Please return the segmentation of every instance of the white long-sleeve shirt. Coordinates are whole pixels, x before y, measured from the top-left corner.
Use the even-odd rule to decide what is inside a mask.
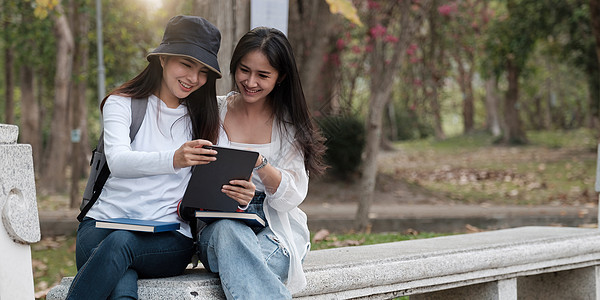
[[[301,262],[310,248],[310,235],[307,224],[306,214],[297,207],[304,201],[308,191],[308,176],[305,167],[303,154],[294,145],[294,128],[289,128],[287,132],[280,129],[276,118],[273,123],[271,138],[271,143],[260,145],[233,143],[229,140],[227,135],[222,126],[219,135],[218,144],[234,148],[249,148],[268,158],[269,164],[278,169],[282,175],[281,182],[275,193],[268,193],[257,174],[253,174],[252,180],[258,190],[266,193],[263,209],[270,228],[283,244],[290,254],[290,264],[286,286],[292,294],[298,292],[306,286],[306,281]],[[218,97],[221,124],[223,124],[227,111],[227,96]]]
[[[183,196],[191,174],[191,168],[174,169],[173,157],[176,150],[184,143],[192,139],[191,127],[186,106],[181,104],[176,108],[168,108],[160,99],[153,95],[148,98],[148,104],[144,119],[132,143],[129,137],[129,129],[131,122],[131,98],[113,95],[106,100],[103,110],[105,154],[111,173],[97,201],[86,215],[95,219],[118,218],[130,218],[180,223],[179,232],[191,238],[190,226],[177,216],[177,205]]]

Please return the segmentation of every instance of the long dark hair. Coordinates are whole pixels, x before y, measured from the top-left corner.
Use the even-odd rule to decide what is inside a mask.
[[[305,166],[308,171],[318,174],[323,173],[326,167],[323,158],[325,152],[324,139],[313,122],[304,95],[292,48],[288,40],[282,32],[274,28],[258,27],[243,35],[234,50],[230,64],[230,73],[235,86],[235,73],[241,59],[247,54],[258,49],[268,58],[270,65],[277,70],[279,75],[278,82],[268,97],[267,102],[272,108],[274,116],[281,122],[283,130],[287,130],[287,125],[295,127],[295,146],[304,153]]]
[[[216,84],[217,75],[210,70],[206,83],[197,90],[182,100],[187,107],[191,122],[193,139],[204,139],[209,140],[213,143],[217,142],[219,126],[218,108],[216,98]],[[148,66],[139,74],[111,92],[102,100],[101,109],[109,95],[115,94],[130,97],[134,99],[146,98],[153,94],[161,87],[162,75],[162,67],[157,56],[150,56]]]

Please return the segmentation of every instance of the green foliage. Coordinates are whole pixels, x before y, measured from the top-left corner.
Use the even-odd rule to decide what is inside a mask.
[[[564,10],[565,5],[564,1],[560,0],[543,1],[531,0],[508,0],[501,2],[505,4],[505,14],[497,19],[490,27],[486,37],[486,50],[487,58],[482,61],[485,69],[497,76],[503,71],[506,65],[507,61],[511,61],[516,67],[520,69],[524,66],[535,46],[537,41],[541,38],[546,38],[552,31],[554,25],[564,16],[560,13]]]
[[[532,145],[537,145],[549,148],[558,149],[577,149],[595,151],[598,144],[593,131],[594,130],[582,128],[584,129],[572,130],[535,131],[528,132],[528,136]]]
[[[358,170],[361,164],[361,157],[365,144],[366,139],[364,126],[360,119],[353,115],[339,115],[325,117],[319,120],[318,123],[326,139],[326,145],[328,148],[325,157],[327,163],[331,166],[334,174],[343,178],[351,178]]]
[[[160,43],[165,24],[168,20],[168,16],[154,15],[159,13],[149,11],[149,5],[142,0],[128,1],[102,0],[103,12],[103,46],[107,93],[114,88],[137,75],[147,65],[146,54]],[[90,34],[87,36],[90,40],[90,68],[92,72],[88,77],[90,86],[97,86],[97,45],[96,22],[91,22]],[[95,16],[95,9],[90,16]]]
[[[434,134],[433,127],[428,123],[423,121],[415,112],[411,110],[400,109],[395,112],[397,128],[397,139],[402,141],[403,140],[421,139],[426,138]]]
[[[526,129],[538,130],[549,129],[570,129],[579,128],[584,125],[586,111],[588,107],[590,98],[589,93],[594,91],[593,86],[597,86],[600,81],[595,75],[589,74],[572,64],[557,60],[558,55],[550,56],[553,46],[541,41],[531,57],[526,66],[528,70],[527,84],[522,84],[520,102],[522,120]],[[563,76],[563,74],[571,74],[571,76]],[[590,79],[594,83],[589,83]]]

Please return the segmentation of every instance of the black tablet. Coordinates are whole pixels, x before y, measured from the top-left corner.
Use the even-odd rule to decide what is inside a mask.
[[[213,149],[217,151],[217,160],[206,164],[193,167],[192,174],[182,201],[182,206],[198,209],[224,211],[236,211],[238,207],[239,203],[221,191],[222,186],[228,184],[230,180],[238,179],[249,180],[258,157],[259,153],[254,151],[229,148],[214,146],[209,146]]]

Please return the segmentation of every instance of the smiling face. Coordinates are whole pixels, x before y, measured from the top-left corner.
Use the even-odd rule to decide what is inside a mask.
[[[279,76],[278,71],[272,67],[267,58],[261,51],[257,50],[247,53],[240,61],[235,72],[235,80],[237,87],[245,102],[250,103],[255,103],[260,101],[264,101],[274,88],[277,83]]]
[[[196,61],[189,58],[178,56],[160,56],[160,60],[163,71],[163,78],[159,98],[169,107],[173,108],[179,106],[179,100],[185,98],[205,84],[207,80],[209,69],[204,65]]]

